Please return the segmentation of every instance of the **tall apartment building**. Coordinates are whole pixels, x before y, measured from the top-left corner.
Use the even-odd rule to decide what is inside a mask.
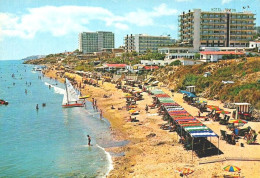
[[[79,34],[79,51],[83,52],[84,53],[88,53],[99,52],[107,48],[114,48],[114,33],[110,32],[100,31],[96,31],[98,32],[83,32]]]
[[[206,11],[201,11],[201,9],[195,9],[187,11],[187,13],[183,12],[179,17],[179,37],[181,42],[193,46],[197,51],[201,47],[247,47],[255,34],[255,14],[248,12],[235,12],[235,10],[230,10],[230,9],[222,11],[219,9],[214,9],[208,12]]]
[[[173,45],[176,42],[168,36],[152,36],[144,34],[138,34],[134,35],[130,34],[130,35],[125,36],[124,40],[125,44],[125,51],[128,52],[136,51],[138,53],[144,53],[148,50],[152,51],[153,52],[158,51],[158,47],[169,46]]]

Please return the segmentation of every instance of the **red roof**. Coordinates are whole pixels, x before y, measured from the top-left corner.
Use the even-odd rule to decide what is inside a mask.
[[[145,71],[146,70],[157,69],[160,67],[156,66],[144,66]]]
[[[106,64],[108,68],[109,67],[120,68],[122,68],[126,67],[126,64]]]
[[[200,54],[209,55],[232,55],[230,54],[237,55],[242,55],[245,53],[243,52],[229,51],[201,51]]]

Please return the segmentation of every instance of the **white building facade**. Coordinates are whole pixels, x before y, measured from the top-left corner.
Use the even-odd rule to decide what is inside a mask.
[[[89,53],[100,52],[104,49],[109,48],[114,48],[114,33],[110,32],[100,31],[96,31],[98,32],[83,32],[79,34],[79,51],[84,53]]]
[[[159,47],[166,46],[170,46],[174,44],[175,42],[175,40],[171,39],[170,36],[154,36],[143,34],[138,34],[134,35],[130,34],[130,35],[125,36],[124,40],[125,44],[125,51],[127,52],[131,52],[135,51],[138,53],[144,53],[148,50],[150,50],[152,52],[157,52]]]

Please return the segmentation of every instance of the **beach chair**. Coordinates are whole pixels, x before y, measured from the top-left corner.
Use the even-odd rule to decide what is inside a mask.
[[[252,127],[246,127],[248,128],[240,129],[238,132],[238,136],[245,136],[246,133],[250,133],[249,132],[251,128]]]
[[[222,130],[221,131],[220,129],[221,135],[222,140],[226,140],[226,131]]]

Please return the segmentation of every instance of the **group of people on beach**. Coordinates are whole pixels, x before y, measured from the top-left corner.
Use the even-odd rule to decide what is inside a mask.
[[[92,103],[93,109],[98,111],[98,109],[100,113],[100,119],[104,118],[103,117],[103,113],[101,109],[99,110],[97,105],[97,100],[94,98],[92,98]]]

